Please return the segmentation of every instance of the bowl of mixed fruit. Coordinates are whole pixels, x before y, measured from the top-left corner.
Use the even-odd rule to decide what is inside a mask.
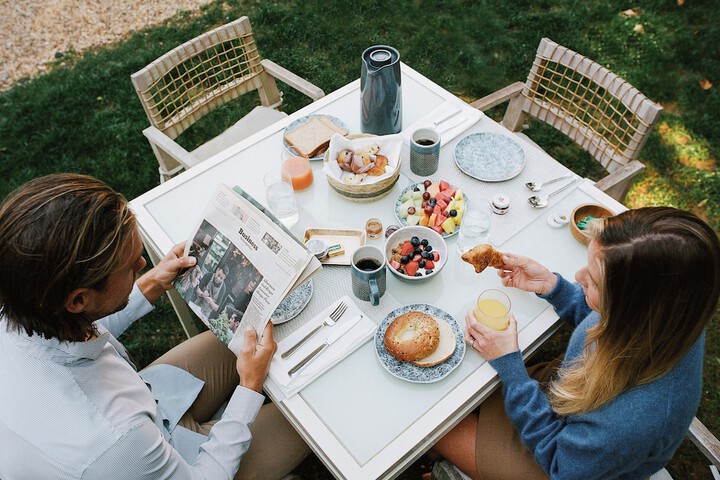
[[[430,228],[445,238],[458,232],[466,206],[466,200],[461,189],[451,185],[443,180],[435,181],[427,179],[422,182],[410,185],[402,191],[395,204],[395,213],[402,226],[420,226]]]
[[[407,282],[418,282],[438,275],[446,262],[447,254],[447,244],[441,235],[434,230],[419,226],[411,226],[398,229],[387,238],[385,248],[388,269],[401,280]]]

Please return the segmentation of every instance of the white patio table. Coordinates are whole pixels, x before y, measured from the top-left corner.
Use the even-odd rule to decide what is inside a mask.
[[[264,388],[336,478],[364,480],[396,477],[468,413],[478,406],[498,385],[497,373],[474,350],[468,349],[462,362],[450,375],[435,383],[413,383],[397,378],[386,371],[378,360],[371,339],[289,399],[268,379]],[[284,128],[293,121],[311,113],[331,114],[346,123],[352,133],[360,133],[360,83],[358,79],[137,198],[131,201],[147,251],[155,262],[175,244],[188,239],[218,183],[238,185],[264,204],[263,174],[279,162]],[[509,214],[502,216],[493,215],[491,242],[501,250],[530,256],[570,279],[585,262],[587,249],[573,238],[567,228],[552,228],[546,220],[555,212],[569,214],[576,205],[589,202],[600,203],[616,213],[626,208],[585,181],[553,197],[547,209],[534,209],[526,202],[531,193],[523,183],[551,178],[568,170],[538,148],[516,136],[512,136],[525,152],[525,169],[514,179],[495,183],[481,182],[462,173],[452,160],[455,147],[462,138],[475,131],[514,135],[492,120],[483,116],[441,147],[440,167],[433,179],[443,179],[464,190],[470,204],[490,199],[495,193],[504,192],[512,198]],[[377,308],[357,299],[357,304],[379,325],[386,313],[403,304],[424,303],[443,309],[464,326],[464,316],[482,289],[495,288],[506,290],[512,301],[512,310],[519,323],[521,349],[527,358],[557,329],[558,319],[553,309],[536,296],[502,286],[493,268],[479,275],[458,257],[454,236],[447,239],[450,258],[438,277],[418,285],[403,283],[388,274],[387,291]],[[322,162],[312,162],[315,178],[312,188],[296,194],[301,207],[301,220],[292,230],[300,239],[307,227],[362,229],[368,217],[378,217],[385,226],[398,222],[394,213],[395,202],[404,187],[420,180],[408,168],[408,148],[403,146],[401,177],[388,196],[370,203],[353,203],[336,195],[321,172]],[[419,125],[450,102],[470,110],[467,104],[403,63],[402,67],[403,131]],[[279,341],[349,290],[350,274],[348,266],[326,266],[316,280],[313,298],[303,315],[276,328],[276,337]],[[184,302],[177,294],[171,299],[189,336],[196,332]],[[367,242],[383,248],[383,238]]]

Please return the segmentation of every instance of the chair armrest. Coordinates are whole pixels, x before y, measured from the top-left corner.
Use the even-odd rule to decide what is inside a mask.
[[[151,126],[143,130],[143,133],[149,141],[162,167],[164,163],[168,160],[178,163],[183,167],[188,169],[199,164],[201,162],[176,142],[154,126]],[[170,168],[166,168],[168,174],[177,173],[169,170],[178,170],[174,165]]]
[[[697,447],[712,463],[716,467],[720,469],[720,442],[702,423],[696,416],[692,422],[689,430],[687,436]]]
[[[640,161],[634,160],[626,165],[618,169],[596,182],[595,186],[612,197],[621,202],[627,193],[632,183],[632,179],[640,173],[646,167]]]
[[[261,63],[263,67],[269,74],[309,97],[315,101],[325,96],[324,91],[310,82],[268,59],[262,59]]]
[[[512,99],[520,94],[525,86],[524,82],[516,82],[469,104],[473,107],[482,111],[487,110]]]

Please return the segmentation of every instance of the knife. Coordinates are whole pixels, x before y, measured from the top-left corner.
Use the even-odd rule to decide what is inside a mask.
[[[325,349],[336,341],[358,323],[363,317],[363,315],[357,315],[357,316],[349,320],[342,325],[338,326],[336,330],[331,333],[324,342],[288,371],[288,376],[291,376],[296,373],[309,363],[314,358],[320,354]]]

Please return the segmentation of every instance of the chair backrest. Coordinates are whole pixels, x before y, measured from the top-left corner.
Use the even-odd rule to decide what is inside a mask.
[[[564,133],[593,156],[609,173],[636,159],[662,109],[627,82],[595,62],[547,38],[543,38],[538,48],[536,57],[522,92],[521,111],[545,122]]]
[[[282,99],[274,79],[263,68],[253,35],[249,19],[242,17],[237,20],[205,33],[175,48],[131,76],[133,84],[151,124],[173,139],[198,120],[215,109],[249,91],[257,90],[263,105],[274,108],[281,104]]]

